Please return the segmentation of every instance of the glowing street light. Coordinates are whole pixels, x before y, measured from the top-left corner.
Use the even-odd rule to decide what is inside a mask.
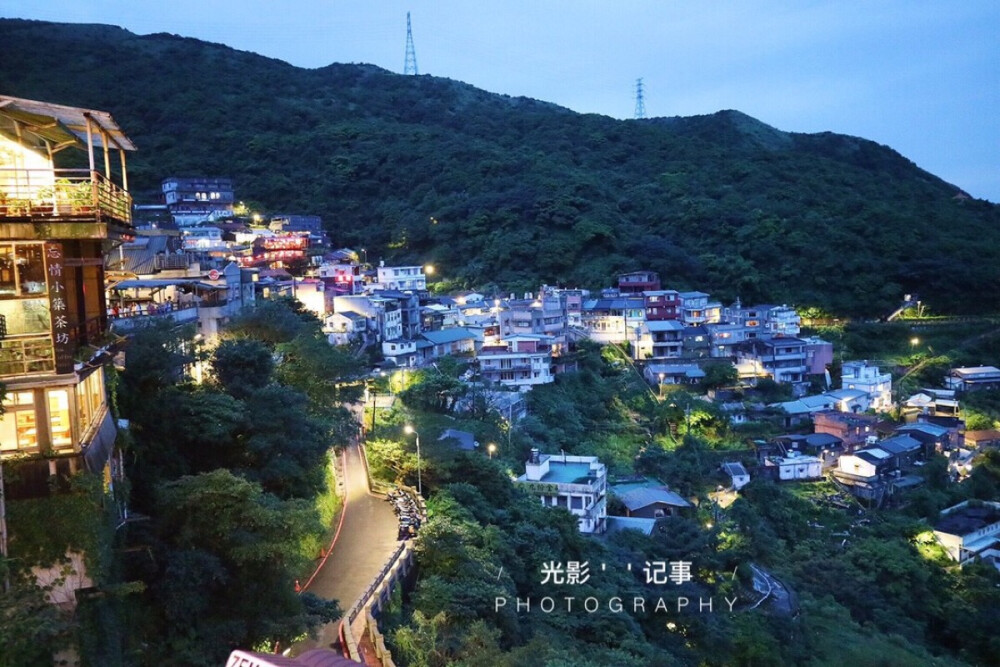
[[[911,346],[915,347],[915,346],[919,345],[920,341],[918,337],[912,337],[910,341]]]
[[[404,425],[404,432],[407,434],[411,434],[415,435],[415,439],[417,456],[418,489],[418,495],[422,495],[421,466],[420,441],[418,432],[410,425]]]
[[[493,455],[495,452],[497,448],[496,444],[493,443],[489,443],[487,447],[488,452],[489,454],[489,458],[492,459]]]
[[[429,264],[424,266],[424,270],[427,276],[432,276],[435,272],[435,267]]]

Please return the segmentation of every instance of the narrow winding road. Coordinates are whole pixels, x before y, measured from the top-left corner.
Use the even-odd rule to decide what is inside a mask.
[[[369,493],[364,462],[358,444],[352,444],[345,452],[346,464],[344,468],[346,496],[342,519],[338,518],[339,527],[332,549],[312,578],[303,585],[303,590],[323,598],[337,600],[344,613],[363,594],[397,547],[398,522],[390,504],[384,499]],[[296,645],[296,653],[318,647],[331,648],[338,642],[339,619],[319,629],[316,640],[306,640]]]

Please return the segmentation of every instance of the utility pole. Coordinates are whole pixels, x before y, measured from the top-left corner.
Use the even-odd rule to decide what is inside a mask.
[[[413,41],[410,16],[410,12],[407,12],[407,28],[405,56],[404,71],[404,75],[417,75],[418,71],[414,45]]]

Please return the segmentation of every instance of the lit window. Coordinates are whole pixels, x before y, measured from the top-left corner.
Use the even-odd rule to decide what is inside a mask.
[[[0,419],[0,452],[27,451],[37,449],[37,435],[33,396],[31,391],[10,393],[4,402],[5,413]]]
[[[51,439],[53,450],[72,449],[73,445],[69,406],[69,398],[67,389],[51,389],[47,391]]]

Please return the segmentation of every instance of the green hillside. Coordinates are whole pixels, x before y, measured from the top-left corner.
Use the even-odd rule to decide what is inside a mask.
[[[369,259],[433,262],[444,277],[475,286],[498,284],[503,292],[535,288],[539,282],[594,287],[610,284],[616,271],[657,269],[669,287],[702,289],[722,298],[818,306],[841,314],[875,316],[890,313],[905,292],[916,292],[937,312],[1000,312],[1000,206],[960,196],[960,189],[924,171],[889,148],[847,135],[786,133],[733,110],[700,117],[618,121],[604,116],[578,114],[544,102],[489,93],[460,82],[428,76],[406,77],[366,65],[333,65],[313,71],[222,46],[164,34],[141,37],[117,28],[0,20],[0,93],[109,110],[141,149],[130,162],[130,184],[138,195],[155,193],[162,178],[172,175],[232,176],[239,196],[269,211],[321,214],[336,243],[366,246]]]

